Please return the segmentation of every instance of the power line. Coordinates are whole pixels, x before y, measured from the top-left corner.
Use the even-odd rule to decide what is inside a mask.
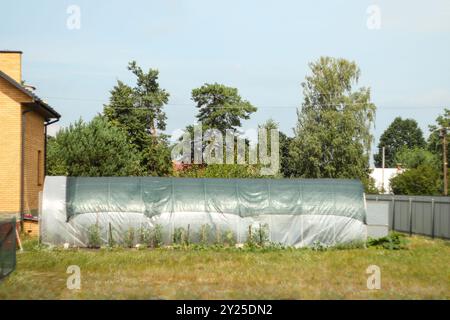
[[[377,108],[378,110],[401,109],[442,109],[446,106],[381,106]],[[104,100],[88,98],[59,97],[43,97],[46,99],[58,100],[75,101],[93,102],[106,103]],[[284,105],[260,105],[255,107],[259,109],[267,109],[272,108],[279,109],[283,108],[288,109],[298,109],[302,106]],[[196,108],[197,106],[193,104],[183,103],[167,103],[166,106],[179,107],[189,107]],[[121,109],[149,109],[146,107],[133,107],[126,106],[122,107],[115,107]],[[319,104],[322,106],[334,107],[338,107],[344,105],[344,104]],[[216,108],[223,108],[236,109],[236,107],[226,107],[222,106]],[[356,102],[351,105],[362,105],[368,103],[360,103]],[[373,102],[370,103],[374,104]]]

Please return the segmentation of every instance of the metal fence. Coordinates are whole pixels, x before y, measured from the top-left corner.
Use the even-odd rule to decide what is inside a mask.
[[[367,202],[374,201],[378,201],[389,202],[389,229],[404,232],[411,234],[418,234],[442,238],[450,239],[450,197],[416,196],[384,195],[366,195]]]

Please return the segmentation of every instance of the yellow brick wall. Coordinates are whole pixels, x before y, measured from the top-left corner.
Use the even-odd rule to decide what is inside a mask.
[[[43,190],[44,170],[44,153],[45,137],[44,118],[35,112],[29,112],[25,114],[25,127],[24,170],[24,213],[34,213],[37,211],[39,203],[39,192]],[[40,154],[40,159],[37,158]]]
[[[0,77],[0,213],[20,213],[22,144],[22,111],[27,110],[27,106],[23,108],[22,103],[31,102],[31,98]],[[25,114],[24,157],[24,213],[34,213],[38,210],[39,202],[39,192],[43,190],[45,148],[44,123],[45,119],[38,112],[32,111]],[[20,84],[22,77],[21,66],[21,52],[8,52],[0,51],[0,70],[5,73]]]
[[[0,213],[18,213],[20,209],[20,186],[21,136],[21,104],[17,102],[27,98],[4,80],[0,78]]]
[[[0,79],[0,214],[20,213],[21,160],[22,131],[22,111],[26,109],[20,105],[24,102],[30,102],[30,98],[18,90],[1,78]],[[43,189],[44,165],[44,144],[45,140],[44,133],[44,118],[35,111],[25,114],[24,181],[24,213],[33,213],[37,211],[39,202],[39,192]],[[41,181],[38,181],[38,170],[40,171]],[[38,162],[38,150],[41,155],[41,160]]]
[[[21,53],[13,52],[1,52],[0,55],[0,70],[2,71],[19,83],[21,83],[22,78],[21,71]]]
[[[39,225],[37,221],[24,220],[24,225],[23,232],[28,235],[32,237],[38,237],[39,235]]]

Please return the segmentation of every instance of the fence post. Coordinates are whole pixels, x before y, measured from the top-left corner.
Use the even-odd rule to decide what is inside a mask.
[[[395,230],[395,196],[392,196],[392,211],[393,209],[392,214],[392,230]]]
[[[435,204],[434,199],[431,200],[432,216],[432,230],[431,232],[433,240],[435,237]]]
[[[41,244],[42,242],[42,237],[41,239],[42,231],[42,217],[43,199],[43,191],[41,191],[39,192],[38,203],[38,243]]]
[[[409,234],[411,237],[412,233],[412,217],[413,219],[412,210],[412,198],[409,198]]]

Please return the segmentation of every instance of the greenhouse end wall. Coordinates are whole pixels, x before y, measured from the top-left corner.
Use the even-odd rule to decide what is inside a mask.
[[[232,234],[238,244],[245,242],[249,233],[249,229],[257,230],[263,226],[267,228],[269,242],[298,247],[309,246],[316,244],[329,245],[365,240],[367,236],[366,225],[366,211],[363,188],[360,182],[355,180],[309,179],[200,179],[145,177],[47,177],[45,181],[40,227],[41,240],[44,244],[55,245],[88,246],[89,228],[94,225],[98,225],[102,243],[106,244],[111,237],[118,243],[125,241],[125,237],[130,228],[152,230],[158,225],[161,230],[164,244],[171,244],[175,233],[179,228],[188,229],[193,242],[199,241],[199,235],[207,224],[212,234]]]

